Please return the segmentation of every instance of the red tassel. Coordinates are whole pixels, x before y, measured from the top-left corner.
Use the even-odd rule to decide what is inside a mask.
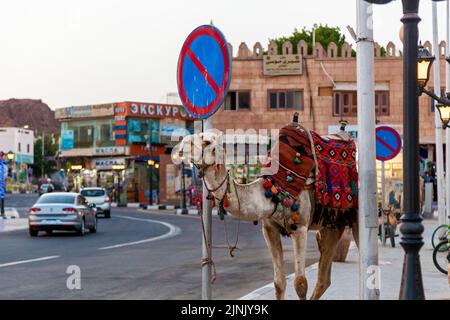
[[[266,189],[268,189],[272,187],[272,183],[268,180],[266,179],[264,182],[263,187]]]

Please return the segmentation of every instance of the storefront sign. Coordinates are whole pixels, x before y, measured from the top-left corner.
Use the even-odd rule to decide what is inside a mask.
[[[125,153],[125,147],[121,147],[113,146],[111,147],[103,147],[95,148],[94,153],[94,155],[121,155]]]
[[[136,103],[132,102],[127,104],[127,115],[134,117],[160,118],[174,118],[184,120],[195,120],[190,117],[181,105],[152,104],[142,103]]]
[[[61,133],[61,150],[70,150],[74,148],[74,131],[72,130],[62,130]]]
[[[102,104],[100,105],[74,106],[65,108],[55,109],[55,119],[61,119],[82,118],[99,117],[110,116],[114,116],[114,104]]]
[[[269,76],[292,75],[302,75],[302,57],[299,55],[264,55],[263,66],[263,71],[264,75]]]
[[[96,159],[93,159],[93,167],[97,169],[98,170],[112,170],[113,166],[118,165],[125,165],[125,158],[100,158]]]
[[[147,147],[146,144],[142,144],[132,143],[130,149],[130,154],[133,155],[150,155],[150,152]],[[152,145],[151,148],[151,154],[154,156],[158,156],[164,153],[165,151],[165,147],[161,145]]]

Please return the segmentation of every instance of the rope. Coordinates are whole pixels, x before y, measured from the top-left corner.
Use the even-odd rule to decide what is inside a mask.
[[[211,284],[215,284],[214,283],[217,277],[217,274],[215,264],[211,256],[209,256],[212,248],[211,244],[207,241],[206,237],[206,233],[204,224],[203,215],[203,208],[202,206],[201,215],[201,220],[202,232],[204,240],[204,242],[207,248],[208,253],[208,257],[201,260],[201,263],[202,267],[206,265],[210,265],[212,267],[212,271]]]

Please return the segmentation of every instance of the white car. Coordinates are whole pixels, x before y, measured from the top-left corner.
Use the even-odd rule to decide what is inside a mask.
[[[82,189],[80,193],[90,203],[95,204],[98,213],[103,214],[105,218],[111,218],[111,204],[109,196],[104,188],[96,187],[88,187]]]
[[[97,220],[95,206],[94,204],[89,204],[85,198],[79,194],[75,193],[66,193],[56,192],[43,194],[30,209],[28,214],[29,232],[30,236],[36,237],[40,231],[44,231],[50,234],[55,230],[72,231],[76,231],[78,235],[83,236],[86,228],[92,233],[97,232]]]

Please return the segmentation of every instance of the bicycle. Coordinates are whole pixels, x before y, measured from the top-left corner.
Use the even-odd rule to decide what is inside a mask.
[[[447,231],[449,226],[446,224],[442,224],[435,229],[432,235],[432,240],[431,238],[433,250],[435,247],[436,249],[436,246],[447,239]]]
[[[449,267],[450,261],[450,225],[448,225],[447,228],[447,232],[445,238],[445,240],[440,242],[434,249],[433,252],[433,261],[437,269],[441,272],[445,274],[448,274]]]

